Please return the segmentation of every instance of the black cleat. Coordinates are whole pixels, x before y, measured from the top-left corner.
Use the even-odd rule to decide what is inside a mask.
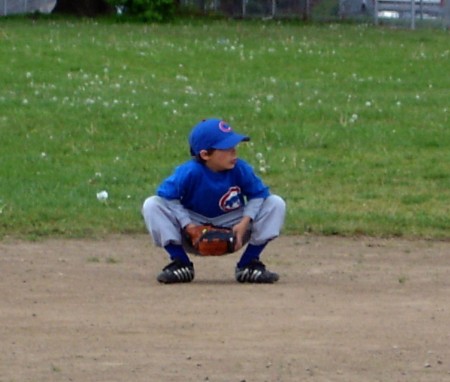
[[[241,283],[246,283],[244,282],[253,283],[276,283],[279,279],[279,275],[276,273],[268,271],[263,263],[259,260],[254,260],[246,266],[242,268],[236,267],[235,274],[236,280]]]
[[[175,260],[163,268],[162,272],[158,275],[157,280],[161,283],[167,284],[176,283],[185,283],[190,282],[194,279],[195,275],[193,263],[191,262],[187,265]]]

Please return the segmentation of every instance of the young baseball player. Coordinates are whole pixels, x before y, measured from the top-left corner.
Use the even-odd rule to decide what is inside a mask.
[[[165,249],[171,261],[156,278],[159,282],[168,284],[193,281],[195,274],[193,264],[188,256],[185,235],[196,226],[203,224],[232,228],[235,238],[234,250],[237,251],[247,244],[236,266],[235,277],[238,282],[261,283],[273,283],[279,280],[278,274],[267,270],[260,257],[267,243],[278,236],[284,222],[285,212],[285,202],[281,197],[271,194],[269,189],[255,173],[250,165],[238,157],[236,147],[241,141],[248,141],[249,137],[238,134],[225,122],[218,119],[209,119],[201,122],[192,128],[189,137],[189,142],[192,159],[178,166],[171,175],[162,182],[157,190],[157,194],[146,199],[143,205],[142,212],[146,226],[156,245]]]

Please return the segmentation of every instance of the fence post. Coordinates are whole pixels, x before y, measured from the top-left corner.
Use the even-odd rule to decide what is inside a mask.
[[[379,10],[378,4],[378,0],[374,0],[374,24],[377,25],[378,25],[379,22],[378,17],[378,12],[379,14],[378,8]]]
[[[310,18],[311,7],[310,0],[306,0],[305,3],[304,18],[304,19],[309,20]]]
[[[450,29],[450,0],[441,0],[441,5],[443,16],[443,25],[444,29]]]
[[[411,29],[415,30],[415,0],[411,0]]]

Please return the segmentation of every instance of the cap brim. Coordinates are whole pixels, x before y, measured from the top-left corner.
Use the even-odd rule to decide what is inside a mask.
[[[250,140],[250,137],[241,135],[236,133],[234,133],[225,139],[211,147],[211,148],[215,149],[224,150],[233,148],[241,142]]]

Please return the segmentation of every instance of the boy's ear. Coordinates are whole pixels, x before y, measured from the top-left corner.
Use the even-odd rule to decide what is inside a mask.
[[[201,150],[199,153],[200,158],[204,160],[210,159],[209,158],[209,156],[211,155],[209,155],[207,150]]]

